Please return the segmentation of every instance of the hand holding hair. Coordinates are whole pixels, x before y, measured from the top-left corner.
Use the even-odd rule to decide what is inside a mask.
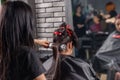
[[[44,47],[47,48],[48,48],[49,44],[49,41],[46,40],[34,39],[34,43]]]
[[[115,18],[114,17],[109,19],[108,19],[104,22],[109,23],[113,23],[114,25],[115,21]]]

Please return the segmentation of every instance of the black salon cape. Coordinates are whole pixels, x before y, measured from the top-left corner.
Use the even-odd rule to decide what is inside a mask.
[[[105,72],[105,74],[108,69],[109,71],[110,66],[113,67],[114,65],[114,69],[119,71],[120,69],[119,70],[120,60],[120,38],[113,38],[114,35],[120,35],[120,32],[116,31],[114,31],[114,32],[110,34],[101,47],[96,54],[93,60],[93,66],[95,70],[95,71],[103,73]]]
[[[61,71],[61,80],[99,80],[96,78],[96,74],[91,66],[87,63],[80,59],[74,58],[76,57],[68,56],[62,56],[61,59],[61,64],[60,62],[61,66],[61,69],[60,67]]]

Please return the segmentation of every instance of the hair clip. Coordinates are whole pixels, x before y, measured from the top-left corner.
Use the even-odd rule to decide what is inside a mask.
[[[57,31],[53,33],[56,35],[62,35],[62,33],[61,32],[57,32]]]
[[[66,25],[66,28],[70,28],[71,26],[70,25]]]
[[[72,32],[71,31],[67,29],[67,32],[70,37],[72,34]]]
[[[120,35],[114,35],[111,37],[118,39],[120,39]]]

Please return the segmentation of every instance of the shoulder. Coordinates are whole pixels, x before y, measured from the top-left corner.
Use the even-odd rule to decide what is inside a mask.
[[[63,64],[65,62],[66,64],[66,62],[71,64],[69,65],[75,64],[79,64],[77,63],[82,64],[83,63],[87,65],[88,64],[84,61],[82,59],[71,56],[61,56]]]

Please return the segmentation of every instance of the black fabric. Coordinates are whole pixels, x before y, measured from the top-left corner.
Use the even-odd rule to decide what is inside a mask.
[[[108,23],[107,26],[106,31],[110,33],[111,33],[116,29],[114,24]],[[117,16],[117,12],[114,10],[113,10],[109,12],[110,18],[115,17]]]
[[[116,28],[114,24],[109,23],[108,22],[107,27],[105,31],[111,33],[116,30]]]
[[[60,56],[60,67],[59,65],[60,73],[60,79],[55,79],[58,80],[98,80],[100,79],[96,78],[96,74],[93,69],[89,64],[78,58],[77,58],[70,56]],[[51,69],[50,67],[47,73],[46,71],[47,76],[46,74],[48,80],[51,80],[49,76],[53,74],[52,73],[54,73],[54,70],[56,70],[52,68],[55,68],[55,64],[54,59],[51,67]],[[53,72],[51,73],[49,72]],[[48,66],[49,68],[49,65]]]
[[[92,67],[88,64],[82,60],[71,56],[64,56],[63,58],[62,56],[61,67],[61,80],[98,80],[96,77],[96,75]]]
[[[34,50],[27,47],[20,47],[16,52],[16,57],[12,59],[11,66],[10,64],[10,69],[8,70],[10,70],[9,74],[10,76],[8,80],[32,80],[40,75],[45,72],[45,70],[42,65],[42,64],[37,55],[36,51],[34,51]]]
[[[94,58],[93,62],[93,66],[94,68],[97,72],[101,72],[104,73],[105,72],[106,74],[107,70],[111,69],[111,67],[115,67],[113,68],[118,71],[120,70],[119,68],[120,62],[120,39],[118,38],[113,38],[113,35],[119,35],[120,33],[117,31],[113,31],[115,32],[111,33],[104,43],[98,51]]]
[[[109,12],[110,16],[110,18],[115,17],[117,16],[117,12],[114,10]]]
[[[79,16],[81,17],[74,15],[73,18],[74,30],[77,36],[77,37],[81,37],[85,35],[86,30],[85,25],[85,16],[83,15]],[[80,28],[79,29],[77,25],[79,24],[84,25],[84,27]]]

